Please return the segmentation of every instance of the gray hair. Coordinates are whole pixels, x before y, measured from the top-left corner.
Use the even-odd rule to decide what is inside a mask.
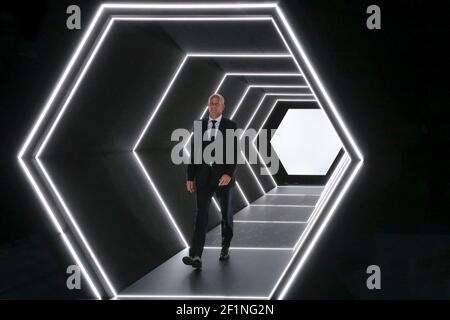
[[[208,106],[212,98],[216,97],[219,98],[220,103],[225,107],[225,102],[224,98],[221,94],[217,93],[215,93],[211,95],[208,99]]]

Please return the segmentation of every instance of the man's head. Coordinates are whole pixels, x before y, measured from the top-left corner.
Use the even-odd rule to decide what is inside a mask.
[[[223,96],[217,93],[211,95],[208,100],[208,107],[209,115],[214,119],[218,118],[222,113],[225,107],[224,100]]]

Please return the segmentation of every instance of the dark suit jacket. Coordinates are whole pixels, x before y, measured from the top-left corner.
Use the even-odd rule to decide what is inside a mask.
[[[192,137],[191,142],[190,162],[187,167],[187,172],[186,176],[187,180],[195,180],[196,186],[203,186],[208,184],[217,185],[220,178],[223,174],[228,174],[232,179],[230,185],[234,184],[234,176],[237,166],[237,152],[241,152],[238,146],[238,139],[234,138],[234,160],[232,164],[227,164],[226,161],[227,157],[226,152],[227,141],[226,136],[226,129],[237,129],[236,123],[229,119],[222,116],[218,130],[223,134],[223,159],[222,164],[213,164],[211,168],[209,164],[205,163],[202,158],[202,164],[194,164],[194,137]],[[208,121],[209,117],[207,116],[202,119],[202,137],[207,128]],[[210,142],[208,141],[202,141],[202,156],[204,149]]]

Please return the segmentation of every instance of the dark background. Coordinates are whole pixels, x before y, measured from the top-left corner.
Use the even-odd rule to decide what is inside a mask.
[[[317,245],[287,297],[293,299],[450,298],[450,240],[449,171],[447,154],[450,147],[448,88],[448,2],[440,1],[281,1],[282,7],[327,88],[365,155],[365,165]],[[49,222],[45,212],[27,182],[16,160],[19,147],[48,97],[50,87],[55,83],[83,33],[66,29],[66,7],[73,3],[81,6],[83,22],[89,21],[99,3],[95,1],[37,1],[29,2],[3,1],[0,10],[0,113],[2,143],[0,231],[0,298],[90,298],[87,291],[68,291],[65,285],[67,265],[73,263]],[[370,291],[366,289],[366,266],[378,264],[382,271],[382,290]],[[366,29],[366,7],[371,4],[379,5],[382,12],[382,30]]]

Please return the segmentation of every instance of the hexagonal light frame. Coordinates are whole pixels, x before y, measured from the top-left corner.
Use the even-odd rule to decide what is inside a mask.
[[[179,74],[187,61],[191,57],[200,57],[209,58],[213,57],[256,58],[270,58],[291,57],[290,55],[270,54],[241,55],[231,54],[199,54],[191,53],[185,55],[180,64],[176,67],[176,71],[173,76],[157,105],[155,109],[151,114],[148,121],[141,132],[133,148],[133,153],[137,161],[144,173],[153,189],[158,195],[159,198],[161,198],[155,184],[146,170],[136,151],[139,145],[146,133],[151,123],[166,97],[169,93]],[[308,86],[300,85],[248,85],[244,93],[239,100],[230,118],[232,119],[238,110],[241,104],[251,89],[256,88],[309,88]],[[248,73],[229,72],[225,73],[214,92],[217,93],[226,79],[231,76],[241,76],[245,75],[260,76],[302,76],[298,73],[293,73],[289,74],[285,73]],[[249,204],[248,199],[237,181],[236,185],[246,203]],[[192,137],[192,132],[184,147],[185,151],[189,156],[189,151],[186,146],[190,141]],[[207,105],[199,118],[201,119],[207,112]],[[213,197],[213,203],[220,212],[220,208]],[[186,245],[184,237],[175,224],[176,228]],[[164,206],[164,207],[168,213],[169,211],[165,205]],[[312,96],[309,94],[304,94],[307,96]],[[259,181],[257,180],[258,184],[260,185]]]
[[[145,166],[139,157],[136,150],[150,126],[152,121],[156,115],[165,99],[170,92],[173,85],[176,81],[178,76],[189,58],[193,57],[212,58],[210,57],[231,58],[270,58],[291,57],[290,55],[276,54],[254,54],[250,55],[222,54],[205,54],[187,53],[180,63],[175,69],[176,70],[157,105],[151,114],[134,145],[132,152],[137,162],[148,182],[160,201],[171,222],[186,248],[189,247],[185,237],[176,223],[169,209]],[[232,119],[240,107],[245,98],[252,88],[286,88],[297,89],[301,88],[305,89],[310,87],[303,85],[267,85],[269,84],[257,85],[252,84],[247,86],[245,91],[239,100],[230,118]],[[312,96],[312,94],[286,93],[265,93],[258,106],[248,123],[246,129],[250,123],[267,96],[285,95],[294,96]],[[243,73],[234,72],[230,73],[225,73],[214,92],[217,93],[227,78],[231,76],[237,76],[250,75],[250,73]],[[251,73],[252,76],[303,76],[298,73]],[[264,194],[265,192],[247,160],[244,154],[247,165]],[[247,205],[250,204],[237,180],[236,185]],[[184,147],[186,153],[190,154],[186,147],[192,136],[192,132]],[[212,200],[217,209],[220,211],[220,207],[214,198]],[[199,118],[203,117],[207,110],[206,106]],[[127,18],[122,18],[119,20],[127,20]],[[311,102],[316,100],[307,100]],[[136,17],[131,20],[136,20]]]
[[[187,54],[179,65],[175,69],[176,71],[164,93],[157,105],[156,109],[152,113],[147,123],[141,133],[133,149],[133,153],[139,165],[152,188],[158,197],[184,243],[186,248],[189,247],[185,238],[176,223],[155,184],[151,178],[145,166],[140,159],[136,151],[141,141],[150,125],[151,120],[155,117],[157,112],[161,106],[166,97],[169,93],[178,76],[190,56],[198,57],[196,54]],[[299,85],[275,85],[263,84],[261,85],[249,84],[236,105],[234,110],[230,118],[233,118],[250,90],[254,88],[270,88],[309,89],[309,86]],[[294,76],[298,77],[303,75],[296,73],[242,73],[235,72],[231,73],[225,73],[214,92],[217,93],[223,84],[227,77],[234,76]],[[257,111],[264,101],[267,96],[312,96],[312,94],[298,93],[269,93],[265,92],[256,110],[248,122],[247,127],[249,126]],[[216,57],[237,57],[236,55],[222,54],[217,54],[211,55],[203,54],[200,56],[205,58]],[[236,183],[237,186],[248,206],[250,204],[237,180]],[[256,58],[279,57],[279,55],[255,55]],[[250,170],[260,187],[262,187],[258,179],[253,170],[247,161]],[[192,133],[184,147],[185,151],[190,154],[186,147],[192,137]],[[201,118],[207,113],[207,106],[206,106],[199,118]],[[219,211],[221,210],[213,197],[213,202]],[[273,248],[256,248],[259,249],[275,249]],[[232,249],[244,249],[242,248],[232,247]],[[306,101],[316,101],[314,100],[303,100]],[[263,193],[267,192],[262,189]],[[216,248],[214,247],[205,247],[208,248]],[[247,55],[245,58],[249,58]],[[285,248],[279,249],[284,250]],[[118,295],[123,297],[123,295]]]
[[[330,178],[310,218],[311,222],[296,245],[295,251],[287,266],[278,280],[269,297],[284,298],[301,268],[317,242],[339,204],[353,182],[363,163],[363,156],[311,63],[304,50],[279,6],[275,3],[207,3],[127,4],[116,3],[100,5],[81,41],[64,70],[43,109],[23,143],[17,156],[19,164],[44,207],[57,231],[61,235],[68,250],[76,262],[80,266],[95,297],[102,297],[93,280],[80,258],[75,246],[65,233],[61,223],[54,213],[49,202],[40,189],[41,182],[33,176],[25,161],[31,151],[31,158],[37,162],[45,177],[63,208],[65,213],[75,229],[80,241],[87,251],[92,260],[89,264],[100,273],[99,277],[106,294],[114,298],[118,296],[115,290],[76,223],[41,162],[39,157],[69,102],[112,24],[110,20],[96,44],[80,74],[75,71],[74,66],[88,42],[92,40],[93,29],[98,28],[98,23],[103,13],[110,9],[157,10],[161,9],[168,10],[183,11],[200,10],[205,13],[211,10],[227,10],[242,9],[275,10],[275,15],[270,14],[270,18],[287,49],[318,103],[324,111],[341,139],[345,153]],[[61,88],[71,78],[77,79],[65,103],[55,119],[48,119],[49,110],[53,108],[55,101],[62,99]],[[41,144],[36,155],[34,147],[30,152],[32,144]],[[47,132],[47,137],[42,141],[38,132]],[[325,217],[319,221],[322,211],[327,211]],[[186,16],[181,15],[178,20],[190,19]],[[45,123],[53,122],[48,131]],[[213,15],[205,19],[218,20]],[[299,251],[302,246],[306,246],[304,253]],[[280,22],[281,29],[277,24],[275,20]],[[310,84],[309,76],[314,86]],[[313,236],[308,237],[311,232]]]

